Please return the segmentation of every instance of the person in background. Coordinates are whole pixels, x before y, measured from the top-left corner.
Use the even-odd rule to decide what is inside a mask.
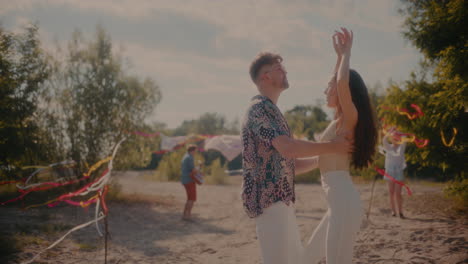
[[[181,182],[185,188],[187,196],[187,200],[184,209],[182,219],[188,221],[192,220],[191,216],[191,212],[194,204],[196,200],[196,182],[192,179],[190,175],[196,173],[196,170],[194,160],[194,155],[197,149],[197,146],[192,144],[187,146],[187,152],[184,156],[181,163]]]
[[[383,150],[385,154],[385,172],[396,180],[400,182],[404,180],[403,170],[404,170],[406,166],[405,159],[405,154],[406,142],[401,142],[401,145],[393,140],[389,144],[390,135],[392,134],[393,130],[391,132],[387,133],[384,137],[382,141],[383,145]],[[396,183],[390,179],[384,176],[384,179],[388,181],[388,187],[390,203],[392,211],[392,216],[398,216],[402,219],[406,218],[403,216],[402,206],[403,201],[401,193],[402,185]]]

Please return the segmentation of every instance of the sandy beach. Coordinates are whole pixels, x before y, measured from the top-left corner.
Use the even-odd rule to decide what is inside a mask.
[[[129,172],[116,172],[114,177],[122,186],[121,192],[132,201],[110,203],[109,228],[108,263],[261,263],[254,221],[245,215],[240,197],[241,176],[230,176],[228,185],[204,185],[198,187],[198,200],[194,208],[195,220],[191,222],[181,221],[181,213],[185,199],[184,190],[180,183],[147,181],[143,174],[151,172]],[[462,216],[454,217],[444,213],[445,207],[441,185],[411,183],[413,196],[404,195],[407,220],[391,217],[388,207],[385,182],[377,181],[369,220],[364,221],[355,246],[354,263],[445,263],[468,263],[468,220]],[[55,208],[40,208],[23,211],[13,207],[1,208],[0,222],[23,244],[23,249],[11,263],[20,263],[31,258],[34,254],[45,248],[65,233],[68,228],[93,219],[94,207],[87,210],[78,207],[64,206]],[[104,239],[99,237],[94,227],[90,226],[72,234],[53,249],[41,255],[35,263],[104,263]],[[296,189],[296,211],[302,242],[306,241],[326,211],[326,204],[320,184],[297,184]],[[367,212],[372,184],[356,183],[364,204],[363,213]],[[43,226],[62,226],[51,231]],[[21,233],[26,226],[30,228]]]

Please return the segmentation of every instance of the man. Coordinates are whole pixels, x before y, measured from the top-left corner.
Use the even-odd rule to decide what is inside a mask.
[[[302,173],[317,167],[318,160],[317,155],[338,152],[351,152],[351,145],[342,135],[334,142],[318,143],[293,139],[288,126],[284,117],[276,105],[280,94],[289,87],[286,70],[282,64],[282,59],[280,55],[266,52],[258,55],[251,64],[249,72],[252,80],[257,87],[259,94],[253,98],[242,123],[243,163],[243,191],[242,196],[244,207],[249,217],[255,218],[257,235],[260,245],[263,264],[284,263],[298,263],[300,254],[301,244],[293,205],[295,201],[294,180],[295,172]],[[314,157],[306,159],[297,158]]]
[[[190,221],[192,220],[191,216],[191,212],[193,205],[196,200],[196,184],[190,176],[191,174],[196,173],[194,162],[194,155],[197,149],[197,145],[188,145],[187,152],[184,156],[181,163],[181,182],[184,186],[186,191],[187,196],[187,200],[185,206],[182,218],[183,220]]]

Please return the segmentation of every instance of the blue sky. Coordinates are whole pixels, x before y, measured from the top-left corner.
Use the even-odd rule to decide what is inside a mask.
[[[258,93],[248,77],[248,64],[259,51],[276,51],[283,56],[291,88],[283,93],[278,103],[283,112],[299,104],[313,104],[324,98],[323,93],[335,62],[335,57],[331,42],[331,34],[342,25],[353,30],[355,35],[351,65],[361,74],[368,85],[372,86],[379,82],[385,86],[389,80],[402,81],[408,78],[411,70],[415,70],[421,55],[401,36],[401,25],[404,19],[396,11],[402,4],[396,0],[275,0],[239,0],[235,1],[215,0],[168,1],[150,0],[82,0],[78,1],[56,0],[0,0],[0,20],[7,29],[18,30],[28,21],[39,22],[41,40],[46,49],[54,50],[56,41],[64,47],[75,29],[79,29],[90,38],[99,22],[108,31],[115,45],[130,62],[130,71],[142,77],[149,77],[155,80],[161,88],[163,99],[149,119],[166,123],[171,128],[178,126],[183,120],[194,119],[206,112],[220,113],[230,120],[242,117],[251,97]]]

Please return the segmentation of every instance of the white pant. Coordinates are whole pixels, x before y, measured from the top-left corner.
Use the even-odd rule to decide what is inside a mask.
[[[362,204],[359,195],[352,182],[348,171],[332,171],[322,175],[322,185],[325,192],[329,208],[304,248],[303,263],[314,264],[319,262],[322,258],[326,256],[326,264],[348,264],[352,263],[353,251],[354,243],[361,224],[362,216]]]
[[[277,202],[265,209],[261,215],[256,218],[256,227],[257,235],[260,245],[263,264],[298,264],[301,257],[303,248],[300,239],[297,222],[296,223],[295,208],[292,206],[288,206],[282,202]]]

